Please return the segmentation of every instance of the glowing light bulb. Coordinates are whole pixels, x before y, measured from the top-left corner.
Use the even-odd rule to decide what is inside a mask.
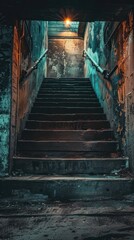
[[[65,25],[66,27],[70,27],[71,21],[68,17],[65,21]]]

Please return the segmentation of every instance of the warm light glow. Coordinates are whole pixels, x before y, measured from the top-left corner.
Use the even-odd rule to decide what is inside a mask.
[[[71,21],[68,17],[66,20],[65,18],[65,22],[64,20],[65,23],[65,26],[68,27],[70,27]]]

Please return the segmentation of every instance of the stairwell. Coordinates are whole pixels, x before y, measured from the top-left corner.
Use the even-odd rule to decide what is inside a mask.
[[[43,81],[23,132],[21,138],[18,142],[17,153],[13,160],[13,171],[15,175],[0,183],[5,188],[10,192],[16,189],[29,189],[34,193],[42,193],[53,199],[67,200],[70,199],[88,199],[94,197],[114,197],[129,193],[133,191],[133,180],[127,177],[123,177],[113,174],[113,171],[125,168],[129,158],[122,157],[118,149],[118,143],[114,137],[114,134],[92,87],[90,80],[85,78],[78,79],[64,78],[59,79],[47,78]]]

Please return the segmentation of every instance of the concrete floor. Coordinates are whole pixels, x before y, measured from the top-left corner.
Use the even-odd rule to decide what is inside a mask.
[[[50,202],[44,195],[32,195],[28,193],[20,194],[11,199],[0,199],[0,240],[73,240],[134,240],[134,195],[125,196],[123,199],[114,200],[106,199],[97,199],[85,201],[73,202]]]

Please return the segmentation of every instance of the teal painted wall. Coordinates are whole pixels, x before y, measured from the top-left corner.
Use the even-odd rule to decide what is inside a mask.
[[[26,21],[29,29],[23,27],[23,23],[24,22],[20,21],[15,23],[14,27],[4,25],[0,27],[0,91],[0,175],[4,176],[8,174],[12,167],[12,158],[15,153],[16,146],[18,137],[19,137],[23,128],[24,128],[27,117],[37,93],[44,76],[47,74],[46,67],[46,58],[44,58],[37,69],[22,83],[19,82],[22,76],[28,69],[37,60],[47,47],[47,22],[35,21]]]
[[[0,176],[2,176],[6,174],[8,174],[9,158],[9,154],[10,136],[10,130],[11,110],[11,78],[12,58],[12,48],[13,32],[13,28],[12,26],[2,25],[4,26],[0,26]]]
[[[132,13],[130,13],[125,21],[124,21],[116,28],[118,23],[104,22],[100,22],[88,23],[86,29],[84,43],[84,47],[91,55],[102,68],[111,71],[116,64],[119,65],[117,69],[111,77],[109,81],[103,78],[103,76],[99,74],[89,61],[90,60],[85,59],[85,76],[90,78],[93,86],[106,115],[111,124],[111,127],[114,129],[115,135],[120,144],[119,148],[122,150],[122,154],[129,156],[130,160],[130,168],[134,170],[134,145],[133,141],[134,135],[134,111],[132,110],[134,105],[134,81],[132,81],[134,69],[134,35],[133,31],[134,27],[134,17]],[[112,37],[110,39],[109,37],[113,31]]]

